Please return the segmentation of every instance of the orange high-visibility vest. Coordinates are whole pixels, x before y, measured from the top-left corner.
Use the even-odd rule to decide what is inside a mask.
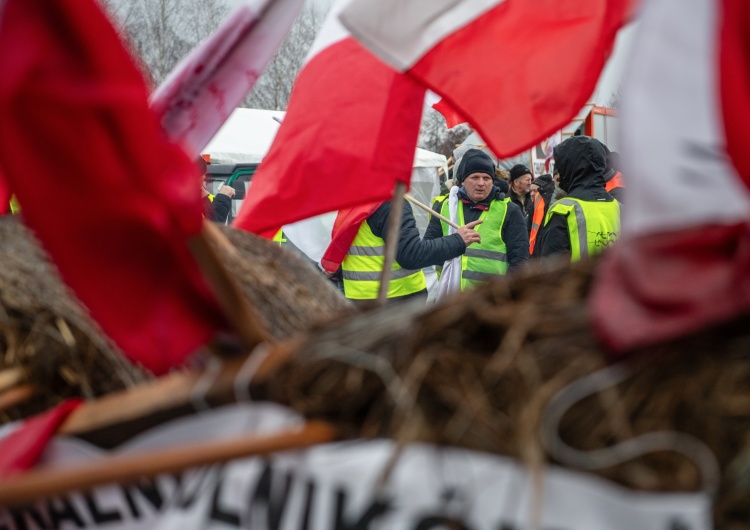
[[[614,176],[605,184],[605,188],[607,192],[611,191],[613,189],[618,188],[625,188],[624,183],[622,177],[622,172],[616,172]]]
[[[539,230],[544,220],[545,210],[545,202],[541,193],[537,193],[534,202],[534,210],[529,240],[530,244],[529,251],[529,255],[533,254],[536,240]]]

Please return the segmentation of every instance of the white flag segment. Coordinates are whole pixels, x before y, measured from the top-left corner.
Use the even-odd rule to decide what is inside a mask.
[[[455,31],[472,22],[489,10],[504,2],[505,0],[381,0],[374,2],[366,0],[353,2],[342,11],[339,17],[343,24],[356,39],[398,70],[404,71],[410,68],[432,48]]]
[[[750,311],[750,198],[747,187],[750,151],[734,149],[731,160],[726,148],[746,144],[747,125],[750,121],[750,91],[733,89],[750,77],[750,64],[741,37],[750,25],[750,11],[745,7],[740,16],[726,16],[735,7],[743,7],[737,0],[648,0],[642,15],[641,29],[623,92],[622,121],[622,150],[628,198],[624,214],[624,237],[604,255],[595,280],[590,300],[592,320],[601,340],[620,355],[660,343],[686,337],[707,326],[728,321]]]
[[[150,105],[160,118],[164,129],[170,137],[181,144],[189,154],[197,156],[213,137],[232,112],[243,100],[265,68],[286,36],[305,0],[244,0],[227,18],[214,33],[188,54],[175,68],[164,82],[155,90],[150,99]]]
[[[718,61],[721,2],[712,0],[660,0],[646,3],[623,89],[621,138],[624,169],[627,180],[627,209],[623,219],[623,232],[626,237],[716,223],[733,223],[750,217],[750,194],[727,155],[719,95],[721,74]]]

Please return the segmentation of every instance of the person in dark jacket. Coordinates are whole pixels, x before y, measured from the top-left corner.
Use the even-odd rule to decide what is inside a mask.
[[[477,223],[468,223],[455,234],[430,240],[421,240],[415,221],[411,205],[404,201],[394,267],[389,284],[388,299],[389,303],[427,297],[426,281],[422,268],[443,263],[464,253],[469,245],[480,242],[479,233],[473,228]],[[342,264],[342,273],[345,297],[357,301],[370,301],[376,299],[380,282],[379,278],[384,258],[384,248],[392,205],[390,200],[380,205],[362,224]]]
[[[533,202],[530,193],[532,178],[531,172],[528,167],[522,164],[517,164],[511,168],[509,175],[509,196],[512,202],[519,207],[527,225],[527,234],[530,234],[533,214]]]
[[[619,203],[624,204],[623,197],[624,199],[625,187],[621,171],[620,154],[614,151],[610,152],[608,150],[607,157],[607,167],[604,176],[605,184],[605,188]]]
[[[232,206],[232,199],[237,191],[230,186],[222,185],[219,189],[216,195],[210,194],[204,183],[202,190],[202,195],[204,203],[204,211],[207,218],[212,221],[220,223],[226,223]]]
[[[536,243],[537,237],[551,203],[552,203],[556,188],[551,174],[544,174],[533,180],[531,187],[531,194],[533,199],[534,207],[531,230],[529,238],[531,255],[535,255]]]
[[[560,177],[559,184],[561,189],[567,193],[567,197],[557,201],[549,209],[537,240],[535,253],[543,257],[558,254],[568,254],[573,261],[596,253],[613,243],[619,237],[620,225],[620,211],[619,204],[605,189],[604,175],[606,168],[606,147],[595,138],[584,136],[575,136],[565,140],[554,148],[555,161]]]
[[[466,251],[462,260],[462,279],[468,269],[471,273],[467,276],[489,277],[518,267],[527,261],[529,254],[528,232],[520,209],[507,198],[493,183],[492,178],[495,174],[494,164],[489,156],[479,149],[470,149],[464,154],[455,173],[459,187],[457,191],[458,207],[457,217],[459,225],[466,223],[471,224],[478,221],[485,222],[476,229],[482,237],[480,244]],[[449,229],[446,223],[433,216],[428,225],[424,240],[440,240]],[[434,210],[450,219],[449,199],[434,206]],[[478,259],[490,260],[486,256],[497,252],[499,263],[481,263]],[[499,237],[491,231],[494,224],[500,225]],[[497,241],[497,247],[490,245],[489,241]],[[472,257],[472,249],[477,249],[476,256]],[[462,287],[470,283],[462,281]],[[491,271],[496,267],[497,271]]]

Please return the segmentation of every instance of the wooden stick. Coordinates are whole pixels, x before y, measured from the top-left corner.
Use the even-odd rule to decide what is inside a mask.
[[[211,221],[204,221],[202,232],[189,240],[188,244],[196,260],[212,286],[222,309],[230,322],[239,335],[246,348],[252,349],[262,342],[269,340],[270,335],[262,324],[258,315],[229,274],[211,243],[215,243],[220,246],[232,250],[233,246]]]
[[[390,280],[392,266],[395,260],[399,237],[403,210],[403,199],[405,195],[406,188],[406,184],[402,182],[397,182],[395,187],[393,200],[388,223],[383,268],[381,272],[379,289],[376,304],[378,306],[382,306],[386,303]]]
[[[32,385],[24,384],[25,385],[20,385],[0,393],[0,412],[4,411],[28,400],[35,394],[36,390]]]
[[[142,477],[153,477],[160,474],[177,472],[188,468],[228,461],[232,459],[266,454],[305,447],[334,440],[337,431],[325,422],[309,422],[301,428],[263,436],[253,437],[246,436],[216,441],[202,442],[179,446],[172,446],[139,454],[106,458],[90,464],[53,469],[42,469],[31,471],[16,478],[5,479],[0,485],[0,506],[8,507],[25,504],[37,499],[72,491],[87,490],[99,485],[114,483],[122,484],[134,481]]]
[[[405,193],[404,198],[410,202],[423,209],[447,224],[457,230],[461,227],[449,219],[439,213],[436,212],[431,208],[418,200]]]
[[[11,388],[16,386],[22,381],[24,377],[24,373],[23,369],[18,367],[14,368],[10,368],[0,371],[0,393]]]

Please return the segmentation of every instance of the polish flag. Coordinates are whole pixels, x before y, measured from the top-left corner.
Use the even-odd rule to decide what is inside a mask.
[[[645,4],[638,36],[623,91],[621,110],[621,151],[627,177],[627,210],[623,218],[623,237],[603,259],[591,301],[593,319],[603,340],[619,353],[678,337],[750,310],[750,157],[747,128],[750,118],[750,8],[745,0],[648,0]]]
[[[189,155],[197,156],[244,98],[253,86],[283,41],[300,10],[304,0],[247,0],[237,7],[211,36],[206,39],[181,61],[151,96],[150,105],[159,118],[165,131],[173,141],[181,144]]]
[[[0,3],[0,50],[13,50],[0,55],[0,172],[21,203],[25,222],[34,230],[64,279],[114,342],[132,359],[159,375],[178,365],[219,332],[227,330],[227,322],[188,247],[187,240],[201,232],[202,208],[196,165],[177,146],[166,140],[153,113],[149,110],[147,84],[96,0],[5,0]]]
[[[426,89],[412,79],[396,72],[371,54],[348,34],[337,20],[338,13],[347,2],[343,1],[333,7],[295,83],[286,115],[270,149],[254,177],[251,191],[234,223],[237,227],[269,237],[283,225],[323,213],[391,198],[397,181],[409,184]]]
[[[613,46],[617,31],[627,20],[634,0],[449,0],[438,2],[431,0],[355,0],[341,14],[342,22],[358,40],[398,70],[406,73],[443,97],[445,102],[458,113],[468,119],[493,152],[502,158],[513,156],[538,143],[569,123],[591,96]],[[545,65],[544,75],[540,75],[534,64]]]

